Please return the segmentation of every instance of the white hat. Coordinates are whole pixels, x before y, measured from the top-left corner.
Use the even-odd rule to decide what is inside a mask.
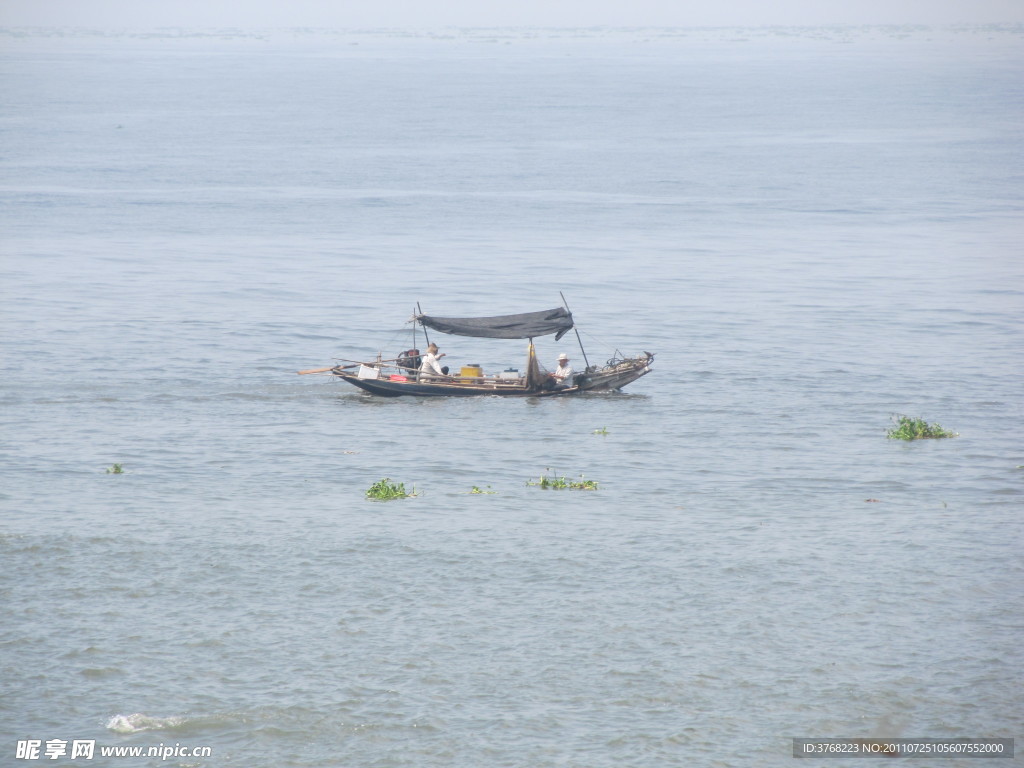
[[[567,355],[565,353],[561,353],[558,357],[558,361],[566,361],[569,359]]]

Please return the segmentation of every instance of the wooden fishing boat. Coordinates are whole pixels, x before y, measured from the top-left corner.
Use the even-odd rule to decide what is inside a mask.
[[[604,367],[587,366],[583,372],[575,375],[571,385],[557,385],[548,373],[541,371],[533,342],[534,338],[553,334],[557,340],[574,327],[572,315],[566,306],[543,311],[490,317],[458,318],[430,316],[417,312],[412,319],[424,328],[425,339],[428,328],[447,334],[484,338],[521,339],[529,340],[524,374],[512,369],[488,375],[477,365],[463,366],[458,373],[450,372],[445,375],[428,374],[420,370],[421,354],[415,347],[394,358],[384,360],[381,354],[373,361],[345,361],[349,364],[298,372],[301,374],[327,373],[372,394],[386,397],[489,396],[547,397],[576,395],[583,392],[616,390],[650,372],[653,355],[646,352],[635,358],[613,358]]]

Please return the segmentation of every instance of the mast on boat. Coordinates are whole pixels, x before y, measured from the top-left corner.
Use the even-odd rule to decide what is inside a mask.
[[[417,302],[416,308],[417,310],[416,317],[414,320],[414,334],[415,332],[415,323],[418,319],[423,314],[419,302]],[[427,325],[420,321],[420,323],[424,329],[425,340],[428,347],[430,345],[429,336],[427,329]]]
[[[589,371],[590,367],[585,351],[583,347],[581,338],[577,328],[573,325],[573,329],[577,338],[584,360],[586,366],[585,371]],[[571,311],[562,292],[559,292],[566,310],[571,313]]]

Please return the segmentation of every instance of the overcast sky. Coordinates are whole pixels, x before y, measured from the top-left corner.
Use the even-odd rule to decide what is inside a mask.
[[[0,25],[175,26],[320,26],[343,27],[384,26],[478,26],[511,25],[565,26],[619,25],[632,26],[729,26],[852,24],[922,24],[1024,22],[1024,0],[0,0]]]

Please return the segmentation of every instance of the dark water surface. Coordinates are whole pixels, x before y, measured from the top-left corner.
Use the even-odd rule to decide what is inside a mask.
[[[789,766],[793,736],[1021,736],[1024,617],[1022,386],[1024,261],[1021,257],[1024,38],[1018,29],[860,29],[480,31],[431,36],[410,33],[12,34],[0,36],[0,279],[2,336],[0,538],[0,755],[13,756],[18,740],[95,739],[98,745],[210,745],[212,758],[110,760],[110,764],[201,766]],[[405,349],[415,302],[434,315],[500,314],[558,306],[565,291],[591,362],[651,350],[656,371],[619,394],[570,399],[382,400],[298,370]],[[438,337],[452,364],[522,367],[526,343]],[[892,413],[941,422],[957,439],[906,443],[885,439]],[[547,472],[599,481],[594,492],[550,491],[527,485]],[[402,482],[418,496],[388,503],[366,501],[364,491],[384,476]],[[574,336],[537,342],[550,367],[561,350],[582,362]]]

